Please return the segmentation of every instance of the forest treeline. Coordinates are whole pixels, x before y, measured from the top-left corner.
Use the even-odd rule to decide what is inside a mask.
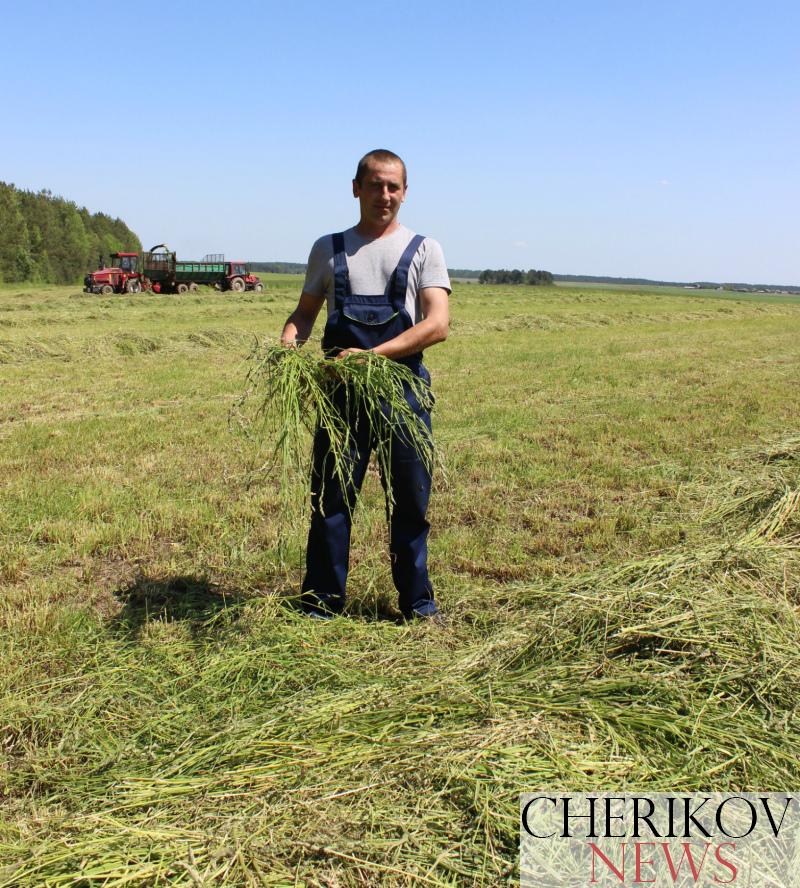
[[[485,269],[480,274],[478,278],[480,284],[517,284],[540,285],[552,285],[554,281],[552,273],[547,271],[531,269],[524,271],[517,269],[511,270],[501,269],[497,270]]]
[[[260,272],[265,273],[290,274],[304,274],[306,270],[306,264],[293,262],[271,261],[254,261],[249,263],[251,271],[256,273]]]
[[[122,220],[100,213],[94,213],[46,190],[35,192],[18,189],[12,184],[0,182],[0,282],[77,283],[87,271],[95,268],[101,253],[107,260],[110,253],[118,251],[141,251],[141,242]]]

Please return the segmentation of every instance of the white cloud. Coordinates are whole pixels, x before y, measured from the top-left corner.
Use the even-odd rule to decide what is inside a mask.
[[[672,185],[671,184],[670,180],[666,179],[661,179],[657,182],[660,186],[665,187]]]
[[[512,242],[512,245],[517,248],[526,248],[528,247],[528,243],[526,241],[520,240],[516,240]]]

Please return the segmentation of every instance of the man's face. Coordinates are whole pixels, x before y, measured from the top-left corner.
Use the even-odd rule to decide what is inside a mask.
[[[403,166],[396,161],[384,162],[370,161],[361,182],[353,180],[353,195],[359,200],[362,221],[379,226],[388,226],[394,221],[405,198],[406,190],[403,179]]]

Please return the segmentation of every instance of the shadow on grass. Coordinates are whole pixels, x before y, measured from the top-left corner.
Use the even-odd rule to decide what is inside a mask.
[[[203,576],[184,576],[156,577],[138,576],[130,586],[117,590],[113,595],[124,605],[112,622],[112,632],[133,637],[139,636],[147,624],[155,622],[181,622],[187,625],[193,637],[206,637],[216,631],[222,631],[238,618],[239,605],[247,597],[237,592],[222,588]]]

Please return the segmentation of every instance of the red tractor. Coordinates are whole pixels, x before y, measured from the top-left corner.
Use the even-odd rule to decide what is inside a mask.
[[[107,267],[103,265],[102,256],[97,270],[86,275],[84,279],[84,292],[106,295],[114,293],[138,293],[147,288],[148,282],[137,269],[139,254],[134,252],[116,252],[111,254],[111,261],[117,263]]]
[[[263,290],[263,286],[258,276],[249,273],[249,269],[247,263],[231,261],[226,263],[225,274],[224,281],[220,284],[222,289],[240,292],[246,290],[260,292]]]

